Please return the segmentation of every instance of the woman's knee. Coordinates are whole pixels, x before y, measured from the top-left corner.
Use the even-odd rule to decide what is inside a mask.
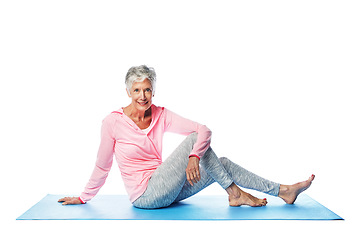
[[[196,142],[198,137],[198,133],[194,132],[192,133],[191,134],[187,136],[186,140],[188,140],[192,142],[194,145],[195,143]]]
[[[224,157],[220,157],[219,159],[222,164],[226,163],[231,160],[227,159],[229,158]]]
[[[198,136],[199,135],[195,132],[190,134],[189,134],[184,140],[180,146],[187,146],[192,148],[195,143],[196,143]]]

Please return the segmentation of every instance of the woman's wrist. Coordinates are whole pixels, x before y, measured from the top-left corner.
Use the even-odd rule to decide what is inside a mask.
[[[199,161],[200,159],[200,157],[195,154],[191,154],[189,157],[189,158],[194,157],[196,157]]]
[[[78,198],[82,204],[83,204],[87,203],[81,199],[81,197],[78,197]]]

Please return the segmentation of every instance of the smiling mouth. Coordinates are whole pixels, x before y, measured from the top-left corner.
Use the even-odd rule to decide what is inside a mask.
[[[145,102],[138,102],[139,105],[144,106],[149,103],[147,102],[149,101]]]

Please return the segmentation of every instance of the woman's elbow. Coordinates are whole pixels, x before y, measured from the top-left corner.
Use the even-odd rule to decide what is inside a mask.
[[[200,129],[199,130],[205,134],[208,138],[211,138],[212,134],[212,132],[206,125],[202,125]]]

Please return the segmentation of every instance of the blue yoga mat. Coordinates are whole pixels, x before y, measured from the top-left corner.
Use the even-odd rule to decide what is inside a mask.
[[[341,220],[343,219],[305,194],[300,195],[295,204],[291,205],[285,204],[281,199],[270,196],[265,196],[269,203],[264,207],[251,207],[247,206],[235,207],[229,207],[226,196],[211,196],[197,195],[183,201],[174,204],[166,208],[150,210],[140,209],[133,207],[129,201],[127,196],[121,195],[98,195],[91,201],[82,205],[70,205],[64,206],[56,201],[64,196],[62,195],[50,195],[50,193],[16,220]]]

